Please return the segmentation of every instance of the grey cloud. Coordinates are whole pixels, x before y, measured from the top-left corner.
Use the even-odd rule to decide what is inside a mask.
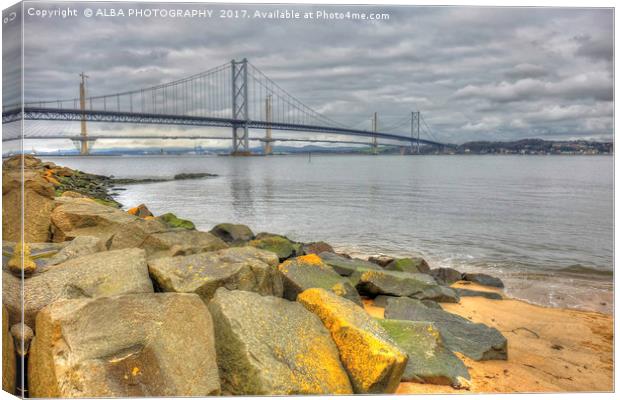
[[[589,9],[371,6],[364,9],[391,13],[391,20],[378,22],[291,21],[177,20],[172,19],[82,18],[64,22],[26,18],[25,52],[26,56],[26,99],[71,98],[77,96],[78,72],[86,71],[91,77],[88,83],[89,94],[96,95],[146,87],[187,76],[244,56],[289,92],[308,105],[345,124],[364,124],[375,110],[384,126],[406,117],[413,110],[420,109],[437,137],[446,142],[461,142],[480,139],[513,139],[537,135],[556,136],[612,137],[613,72],[611,68],[612,51],[613,13],[612,9]],[[357,6],[297,6],[298,10],[357,10]],[[236,5],[231,8],[291,8],[284,6]],[[110,125],[97,129],[128,130],[128,126]],[[151,126],[140,129],[165,132],[164,128]],[[145,7],[162,5],[135,4],[124,7]],[[80,2],[79,9],[96,5]],[[209,8],[229,7],[211,4]]]

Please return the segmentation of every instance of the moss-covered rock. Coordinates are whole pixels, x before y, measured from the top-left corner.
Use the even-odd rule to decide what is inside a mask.
[[[175,214],[171,213],[166,213],[156,218],[166,223],[170,228],[180,228],[190,230],[195,230],[195,225],[191,221],[179,218]]]
[[[470,386],[470,376],[464,363],[451,351],[444,345],[444,341],[438,329],[431,322],[419,322],[400,320],[387,320],[383,319],[378,321],[391,337],[408,355],[407,367],[400,381],[404,381],[445,385],[466,389]]]
[[[384,314],[386,319],[392,319],[418,321],[433,322],[441,333],[447,346],[453,351],[458,352],[476,361],[494,359],[507,360],[507,340],[498,330],[481,323],[474,323],[458,315],[441,310],[427,307],[418,300],[406,298],[391,298],[387,303]]]
[[[415,258],[404,258],[396,259],[386,265],[385,269],[387,270],[404,272],[411,273],[423,273],[427,274],[431,271],[426,261],[423,258],[417,257]]]
[[[332,337],[338,348],[342,362],[350,377],[355,393],[393,393],[398,386],[407,362],[407,354],[399,348],[382,327],[361,308],[354,303],[327,290],[318,288],[312,288],[301,293],[297,300],[309,310],[319,316],[325,326],[331,333]]]
[[[284,297],[290,300],[296,300],[298,294],[309,288],[321,288],[329,290],[362,306],[362,301],[354,287],[350,284],[348,280],[338,274],[330,267],[322,262],[320,257],[314,254],[311,254],[287,260],[278,267],[283,279],[284,289]]]
[[[223,395],[257,395],[350,394],[352,390],[349,378],[341,363],[338,351],[328,332],[317,317],[298,303],[271,296],[261,296],[255,293],[240,291],[229,291],[220,287],[208,305],[214,321],[218,365],[221,378]]]
[[[281,261],[283,261],[291,257],[294,257],[298,255],[302,255],[302,244],[293,242],[284,236],[266,233],[259,233],[255,239],[248,242],[248,245],[251,246],[276,253]]]

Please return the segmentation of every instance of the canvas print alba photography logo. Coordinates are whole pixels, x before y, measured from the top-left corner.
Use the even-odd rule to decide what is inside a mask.
[[[47,1],[23,1],[3,10],[2,191],[2,389],[15,396],[35,398],[280,395],[612,392],[614,388],[613,175],[614,10],[609,8],[290,4]]]

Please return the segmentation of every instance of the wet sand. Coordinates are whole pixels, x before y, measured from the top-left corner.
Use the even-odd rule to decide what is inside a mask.
[[[541,307],[514,299],[492,300],[480,297],[462,297],[460,304],[441,303],[443,309],[474,321],[484,323],[499,330],[508,339],[508,360],[473,361],[457,353],[467,366],[472,379],[470,393],[572,392],[576,391],[605,392],[613,390],[613,316],[605,314],[567,309]],[[469,393],[462,390],[456,390],[448,386],[412,383],[400,383],[397,393],[402,394],[425,393]],[[383,318],[383,309],[373,305],[372,300],[365,300],[366,310],[375,317]],[[453,286],[479,290],[494,291],[489,288],[472,284],[457,283]]]

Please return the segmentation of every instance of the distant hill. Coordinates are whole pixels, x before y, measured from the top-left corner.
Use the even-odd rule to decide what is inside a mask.
[[[470,153],[475,154],[613,154],[613,142],[599,142],[582,140],[570,141],[553,141],[538,139],[523,139],[521,140],[505,142],[478,141],[468,142],[458,146],[455,150],[455,154],[466,154]]]

